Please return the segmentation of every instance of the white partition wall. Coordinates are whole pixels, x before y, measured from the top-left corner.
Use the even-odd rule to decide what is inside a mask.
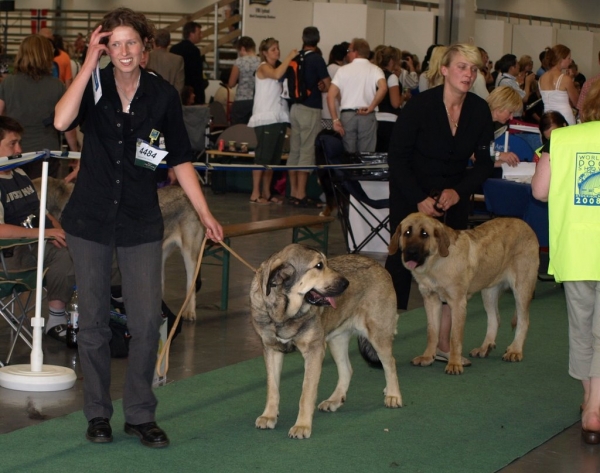
[[[399,10],[387,10],[385,13],[385,31],[384,44],[391,45],[418,55],[419,59],[423,59],[429,46],[434,43],[435,35],[435,16],[432,12]]]
[[[557,30],[550,26],[526,25],[513,25],[513,44],[512,53],[519,58],[523,55],[528,55],[532,57],[534,62],[534,72],[540,67],[539,59],[539,55],[546,47],[550,47],[556,43]]]
[[[477,19],[475,22],[475,45],[486,50],[489,56],[491,61],[495,63],[501,57],[505,54],[511,52],[512,48],[512,25],[503,20],[491,20]]]
[[[362,4],[317,3],[307,3],[313,7],[313,11],[312,24],[318,28],[320,33],[321,39],[319,46],[326,61],[333,45],[338,44],[344,41],[350,42],[354,38],[367,38],[367,6]]]
[[[368,8],[367,21],[367,36],[366,38],[372,50],[374,50],[376,46],[385,43],[385,9]]]
[[[245,0],[244,9],[244,34],[253,38],[258,49],[260,43],[264,38],[273,37],[279,41],[282,59],[294,48],[298,49],[302,48],[302,32],[305,27],[313,25],[313,3],[284,0],[278,0],[265,5],[255,4],[249,5],[248,0]]]
[[[594,33],[588,31],[584,31],[563,29],[558,29],[556,39],[558,44],[562,44],[571,49],[571,54],[572,58],[576,63],[580,72],[587,77],[591,77],[598,66],[598,50],[594,46]]]

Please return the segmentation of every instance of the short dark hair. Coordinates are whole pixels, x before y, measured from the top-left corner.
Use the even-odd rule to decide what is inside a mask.
[[[105,15],[100,23],[102,26],[101,32],[111,31],[120,26],[128,26],[134,29],[139,35],[143,42],[151,42],[154,38],[154,27],[152,23],[148,21],[144,14],[132,10],[128,8],[121,7],[111,11],[106,14]],[[108,42],[108,38],[104,38],[104,45]]]
[[[256,49],[256,45],[254,41],[251,37],[247,36],[243,36],[238,39],[236,45],[238,52],[242,47],[247,51],[253,51]]]
[[[182,30],[182,35],[185,40],[189,39],[190,35],[194,33],[198,27],[199,28],[201,29],[201,25],[199,23],[192,21],[185,23]]]
[[[320,34],[318,29],[312,25],[308,27],[304,28],[302,36],[303,46],[316,47],[320,40]]]
[[[342,42],[342,43],[334,45],[330,53],[329,58],[329,64],[333,64],[338,62],[342,62],[347,54],[347,50],[349,46],[349,42]]]
[[[0,141],[4,139],[7,132],[11,132],[15,133],[19,135],[23,135],[24,129],[20,123],[14,119],[7,116],[0,116]]]
[[[162,48],[167,48],[171,42],[171,38],[170,33],[168,30],[164,29],[159,29],[156,31],[155,38],[155,45]]]
[[[517,64],[517,58],[515,55],[511,54],[506,54],[500,58],[497,62],[497,67],[500,72],[504,73],[508,72],[509,69]]]

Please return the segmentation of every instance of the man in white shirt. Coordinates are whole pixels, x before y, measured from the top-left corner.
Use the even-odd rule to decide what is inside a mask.
[[[365,39],[354,38],[351,43],[348,50],[348,58],[350,63],[341,67],[337,72],[328,91],[327,102],[332,118],[334,130],[342,136],[345,150],[352,153],[357,152],[370,152],[375,151],[376,143],[377,123],[375,113],[377,107],[387,92],[387,86],[383,70],[368,61],[370,50],[369,43]],[[340,96],[340,110],[339,117],[335,105],[335,99]]]

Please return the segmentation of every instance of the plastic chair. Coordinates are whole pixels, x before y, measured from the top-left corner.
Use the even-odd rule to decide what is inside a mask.
[[[390,235],[389,220],[389,198],[377,199],[369,196],[362,185],[368,181],[378,182],[387,188],[387,178],[383,172],[360,169],[341,169],[329,168],[330,179],[332,184],[348,252],[357,253],[365,249],[370,242],[388,248]],[[355,155],[347,155],[344,151],[341,137],[324,134],[317,136],[316,146],[321,148],[328,164],[336,165],[356,162],[359,158]]]
[[[37,239],[1,239],[0,244],[0,314],[12,329],[12,340],[6,360],[1,365],[9,364],[16,344],[19,339],[23,340],[31,350],[32,346],[32,334],[25,322],[29,320],[28,314],[33,310],[34,305],[32,297],[36,288],[37,278],[37,272],[36,268],[21,270],[8,270],[5,258],[5,253],[9,252],[18,246],[37,243]],[[21,296],[26,293],[26,296]]]
[[[257,145],[257,140],[256,135],[254,129],[244,124],[236,124],[225,129],[221,134],[219,139],[225,140],[226,145],[228,141],[235,141],[238,145],[243,142],[248,143],[248,149],[255,149]]]

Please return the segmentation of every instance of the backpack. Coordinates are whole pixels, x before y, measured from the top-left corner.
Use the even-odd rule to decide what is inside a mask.
[[[311,51],[302,50],[293,58],[288,67],[285,76],[285,81],[287,81],[287,91],[288,93],[286,98],[289,101],[290,105],[296,103],[303,103],[311,94],[311,90],[307,87],[305,77],[306,73],[305,70],[306,66],[305,61],[306,55],[310,53]]]

